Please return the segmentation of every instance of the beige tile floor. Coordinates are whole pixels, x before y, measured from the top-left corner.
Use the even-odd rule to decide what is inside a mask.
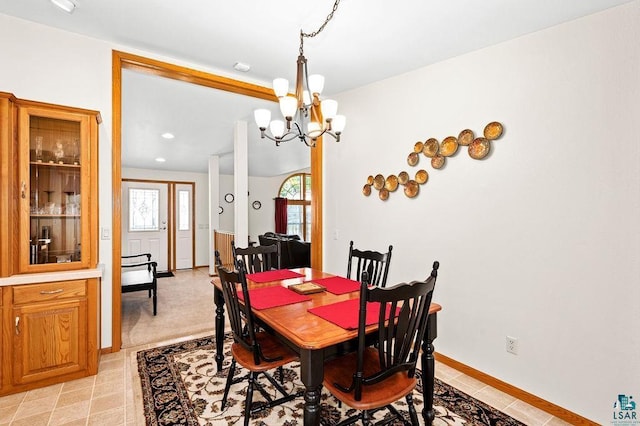
[[[0,426],[9,425],[47,426],[60,425],[143,425],[142,402],[140,395],[139,382],[135,377],[136,368],[131,362],[136,358],[132,355],[142,349],[213,334],[213,330],[184,335],[180,338],[123,349],[119,352],[103,355],[100,360],[99,373],[95,376],[72,381],[26,392],[0,397]],[[489,386],[441,363],[436,364],[436,376],[445,382],[504,412],[528,425],[566,425],[567,423]],[[202,298],[206,303],[210,303],[211,298]]]

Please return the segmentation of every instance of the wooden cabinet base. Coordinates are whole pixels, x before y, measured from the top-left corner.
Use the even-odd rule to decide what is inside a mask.
[[[4,287],[0,293],[2,297],[2,340],[0,386],[0,396],[24,391],[97,374],[100,353],[99,346],[99,302],[100,284],[98,279],[84,279],[11,286]]]

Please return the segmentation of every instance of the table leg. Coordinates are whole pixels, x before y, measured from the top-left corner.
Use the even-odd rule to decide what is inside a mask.
[[[224,324],[225,320],[224,315],[224,299],[222,291],[215,287],[214,292],[214,302],[216,306],[215,313],[215,336],[216,352],[215,359],[218,371],[221,371],[224,358],[223,348],[224,340]]]
[[[304,399],[305,403],[304,410],[304,426],[316,426],[320,425],[320,400],[324,371],[324,355],[323,350],[314,350],[302,349],[300,355],[300,363],[301,379],[305,387]]]
[[[423,341],[421,361],[422,365],[423,396],[424,404],[422,414],[426,426],[431,426],[436,415],[433,409],[434,391],[435,363],[433,354],[434,352],[433,340],[437,337],[437,313],[433,313],[429,315],[427,327]]]

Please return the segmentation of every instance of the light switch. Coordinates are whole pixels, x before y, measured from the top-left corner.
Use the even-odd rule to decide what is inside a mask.
[[[101,239],[104,240],[109,240],[110,238],[110,229],[108,228],[101,228]]]

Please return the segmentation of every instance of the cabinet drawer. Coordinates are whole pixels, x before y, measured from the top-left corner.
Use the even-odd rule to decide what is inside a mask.
[[[25,285],[13,287],[13,304],[21,304],[54,300],[83,297],[86,296],[86,280],[75,280],[73,281],[67,281]]]

